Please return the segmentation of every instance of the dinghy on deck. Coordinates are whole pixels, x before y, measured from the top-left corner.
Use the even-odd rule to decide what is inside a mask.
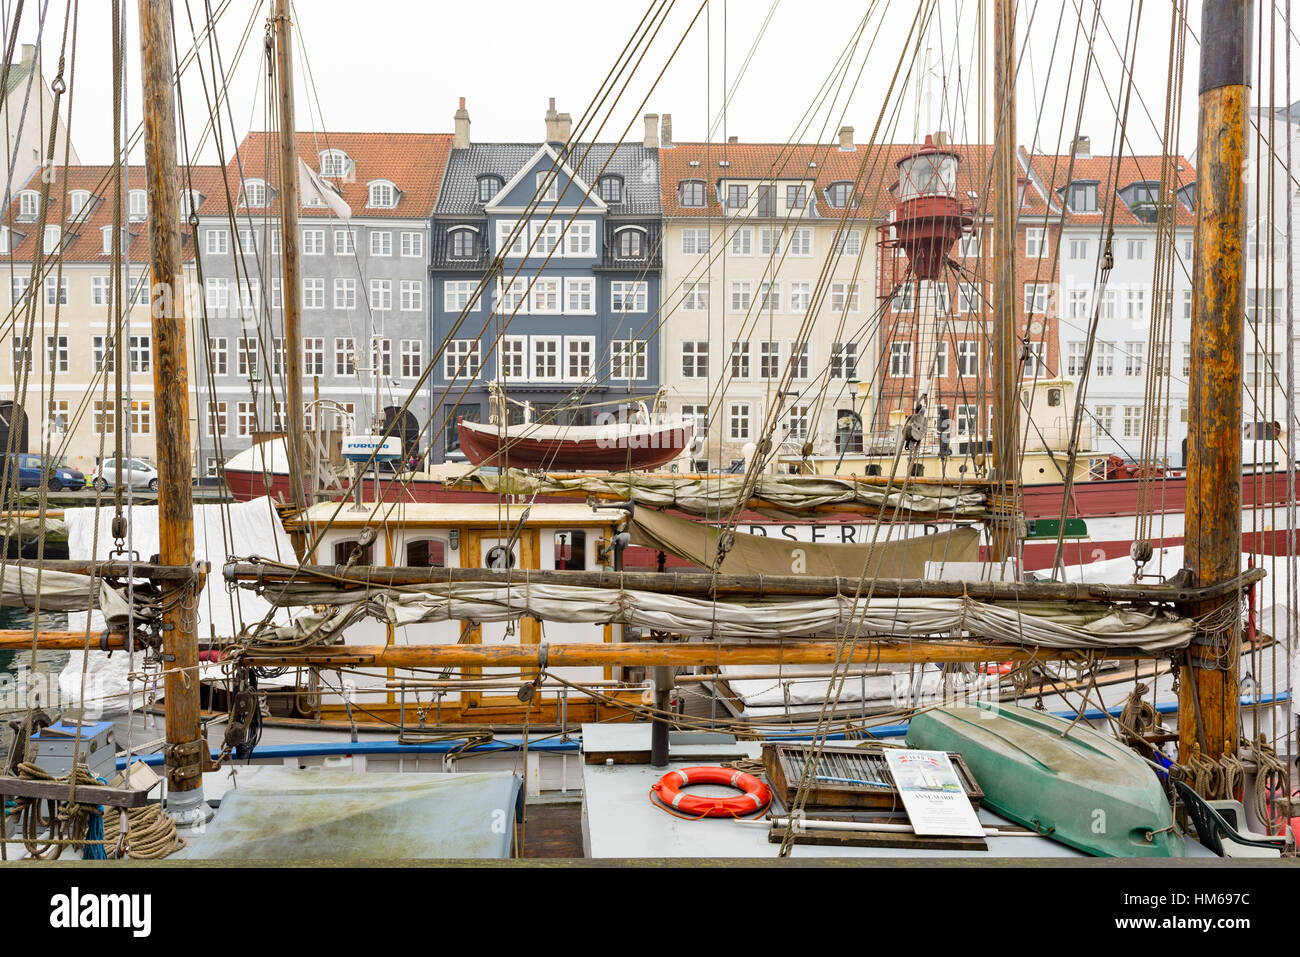
[[[1184,857],[1186,850],[1183,837],[1174,831],[1172,811],[1157,776],[1135,753],[1084,725],[1025,708],[978,702],[972,705],[938,708],[916,715],[905,737],[909,747],[960,753],[985,793],[985,804],[1000,815],[1094,856],[1131,857]]]

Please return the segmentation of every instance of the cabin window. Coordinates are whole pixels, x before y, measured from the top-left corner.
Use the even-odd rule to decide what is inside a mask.
[[[558,570],[586,570],[586,539],[585,532],[581,530],[564,530],[554,532],[554,567]]]
[[[923,463],[918,463],[911,466],[910,469],[909,474],[914,477],[923,477],[925,473],[925,467]]]
[[[880,476],[882,473],[882,467],[878,464],[870,464],[865,467],[864,474],[870,476]]]
[[[355,539],[336,542],[333,551],[335,564],[340,565],[348,564],[354,553],[358,553],[356,560],[351,563],[357,565],[373,565],[373,544],[361,545],[359,541]]]
[[[439,568],[446,567],[445,554],[445,543],[437,539],[422,539],[424,540],[408,541],[406,547],[406,565],[412,567],[430,567]]]
[[[1048,390],[1048,407],[1059,407],[1062,403],[1062,390],[1058,388],[1053,388]]]

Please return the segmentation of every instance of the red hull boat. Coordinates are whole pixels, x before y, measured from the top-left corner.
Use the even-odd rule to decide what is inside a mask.
[[[473,465],[561,471],[615,471],[648,469],[664,465],[680,456],[690,443],[693,435],[693,420],[671,419],[649,423],[615,423],[592,426],[565,426],[530,424],[501,427],[470,422],[460,419],[457,424],[462,451]]]

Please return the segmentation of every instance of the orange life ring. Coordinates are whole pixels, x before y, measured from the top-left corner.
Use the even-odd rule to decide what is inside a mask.
[[[753,774],[717,766],[702,766],[668,771],[651,789],[666,808],[701,817],[734,817],[760,812],[772,802],[769,787]],[[745,793],[734,797],[711,797],[684,793],[680,788],[697,784],[713,784],[733,787]]]

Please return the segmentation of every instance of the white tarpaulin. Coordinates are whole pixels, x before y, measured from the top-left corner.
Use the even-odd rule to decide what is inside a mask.
[[[227,592],[220,570],[229,557],[257,555],[283,562],[295,561],[292,544],[268,498],[263,497],[250,502],[194,506],[195,558],[213,565],[197,600],[198,639],[233,637],[245,625],[257,624],[272,606],[262,598],[244,589]],[[114,509],[110,506],[98,508],[69,508],[63,513],[68,529],[69,558],[83,560],[126,560],[110,554],[117,546],[110,533]],[[87,675],[86,709],[98,707],[103,716],[124,712],[128,654],[93,651],[85,667]],[[126,547],[136,553],[140,561],[149,562],[159,551],[158,506],[136,506],[127,509],[129,537]],[[58,682],[64,702],[75,706],[80,699],[84,653],[72,652]],[[76,631],[86,628],[86,612],[69,613],[69,630]],[[105,624],[100,611],[91,613],[92,636],[97,636]],[[288,612],[276,611],[274,621],[288,622]],[[204,670],[212,673],[220,669],[215,663]]]

